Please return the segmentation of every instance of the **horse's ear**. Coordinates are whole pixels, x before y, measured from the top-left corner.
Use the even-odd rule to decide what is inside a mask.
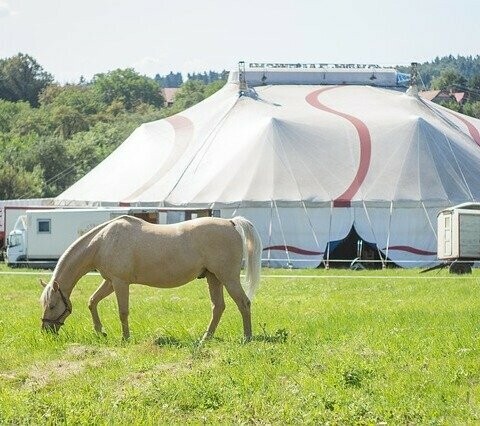
[[[59,289],[59,285],[57,281],[53,281],[53,289],[54,291],[58,291]]]
[[[39,282],[42,287],[43,288],[44,288],[48,285],[41,279],[39,279]]]

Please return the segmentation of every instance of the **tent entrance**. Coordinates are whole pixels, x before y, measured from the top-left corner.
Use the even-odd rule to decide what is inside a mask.
[[[353,225],[349,233],[344,239],[330,242],[329,264],[330,268],[373,269],[382,269],[382,261],[376,244],[363,240],[356,231]]]

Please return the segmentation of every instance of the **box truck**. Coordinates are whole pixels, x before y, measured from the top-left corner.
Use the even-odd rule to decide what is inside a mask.
[[[212,216],[213,210],[183,209],[155,208],[120,207],[118,208],[65,209],[37,210],[27,210],[25,214],[18,217],[15,227],[8,236],[6,254],[6,262],[9,267],[23,266],[43,268],[53,268],[61,256],[71,243],[90,230],[102,223],[123,215],[130,215],[138,217],[151,223],[162,224],[174,223],[190,219],[195,217]]]

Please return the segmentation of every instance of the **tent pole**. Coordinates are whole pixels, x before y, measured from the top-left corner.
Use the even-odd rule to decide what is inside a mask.
[[[280,229],[284,245],[286,255],[287,259],[287,265],[290,269],[293,266],[290,258],[288,248],[287,246],[285,237],[283,227],[279,213],[277,205],[275,200],[273,200],[276,211],[277,217],[280,227]]]
[[[374,240],[377,247],[377,251],[379,255],[382,265],[382,269],[385,269],[385,262],[383,258],[383,254],[382,254],[380,249],[378,245],[378,241],[375,234],[373,227],[373,225],[371,221],[367,210],[366,205],[364,200],[362,200],[362,202],[367,219],[369,223]]]
[[[435,237],[436,240],[437,238],[437,233],[431,221],[425,206],[423,201],[421,201],[422,207],[424,211],[429,224],[432,231]]]
[[[304,201],[302,200],[301,202],[306,215],[308,221],[316,244],[319,251],[321,250],[319,242],[312,222],[308,213],[308,211]]]
[[[393,200],[391,200],[390,207],[389,220],[387,237],[386,250],[386,255],[385,253],[386,259],[388,259],[389,247],[390,243],[391,227],[391,223],[393,212]],[[385,266],[383,269],[384,269],[387,267]]]
[[[325,269],[328,270],[329,268],[329,258],[330,252],[331,232],[332,223],[333,209],[333,200],[331,200],[330,208],[329,227],[328,239],[327,246],[327,258],[325,264]]]
[[[268,247],[270,247],[271,246],[272,236],[273,210],[273,200],[271,200],[270,216],[269,229],[269,236]],[[268,267],[270,267],[271,251],[269,248],[268,253],[268,258],[267,256],[268,261],[267,263]]]

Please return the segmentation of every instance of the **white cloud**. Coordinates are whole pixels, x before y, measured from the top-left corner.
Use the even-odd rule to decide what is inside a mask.
[[[132,66],[136,71],[140,73],[151,77],[156,75],[158,73],[160,74],[165,73],[165,58],[145,57],[133,63]]]
[[[188,72],[200,72],[207,71],[207,72],[212,69],[212,62],[204,59],[197,58],[193,58],[188,60],[184,62],[182,67],[183,71]]]
[[[0,0],[0,18],[4,18],[15,14],[15,13],[11,8],[7,2],[6,0]]]

